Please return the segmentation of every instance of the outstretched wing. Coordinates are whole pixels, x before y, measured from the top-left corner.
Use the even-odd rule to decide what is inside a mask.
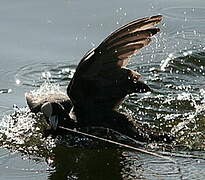
[[[102,71],[107,69],[106,65],[109,64],[110,67],[117,67],[115,66],[121,67],[126,66],[130,57],[138,52],[142,48],[147,45],[151,42],[151,37],[161,30],[154,26],[161,22],[163,16],[159,15],[158,16],[154,16],[146,18],[139,19],[129,23],[123,26],[109,35],[97,48],[91,51],[85,55],[78,66],[77,71],[81,71],[84,73],[88,73],[93,72],[90,74],[94,74],[100,71]]]
[[[100,45],[96,50],[97,51],[102,53],[102,55],[108,54],[112,57],[115,57],[115,63],[116,63],[120,66],[124,66],[124,63],[119,63],[119,61],[124,61],[131,56],[136,53],[143,47],[147,45],[151,42],[151,37],[161,30],[160,29],[154,26],[160,23],[162,19],[162,15],[157,15],[159,16],[154,16],[146,18],[139,19],[129,23],[128,24],[123,26],[109,35]]]
[[[101,78],[109,80],[115,80],[121,76],[122,72],[118,69],[121,69],[127,65],[129,61],[129,57],[135,54],[142,48],[147,45],[151,42],[151,37],[160,31],[160,29],[154,26],[158,24],[162,21],[162,15],[157,15],[159,16],[155,16],[139,19],[129,23],[121,27],[106,38],[97,48],[90,51],[84,56],[79,64],[73,77],[68,87],[68,94],[71,98],[72,101],[77,98],[81,98],[84,96],[89,94],[89,90],[86,92],[82,89],[83,83],[88,82],[87,80],[89,80],[96,83],[96,82],[101,83]],[[114,74],[117,76],[112,76],[113,72],[120,72]],[[87,83],[85,86],[89,86]]]

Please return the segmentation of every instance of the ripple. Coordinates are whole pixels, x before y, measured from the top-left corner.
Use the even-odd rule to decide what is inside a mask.
[[[200,52],[195,50],[185,50],[180,52],[174,53],[170,53],[166,59],[161,62],[160,69],[163,71],[167,70],[172,72],[179,73],[180,70],[182,74],[188,73],[189,75],[198,74],[202,76],[204,75],[205,71],[204,67],[205,67],[204,59],[204,55],[205,55],[203,51]],[[173,67],[172,68],[170,71],[169,67]]]
[[[9,159],[10,153],[9,151],[4,149],[0,149],[0,166],[1,166],[7,163]]]
[[[161,13],[166,16],[168,17],[180,19],[187,19],[185,18],[193,20],[198,21],[204,20],[205,8],[200,8],[196,7],[188,8],[172,7],[168,7],[170,8],[161,9]]]
[[[33,161],[25,156],[23,156],[16,152],[10,152],[6,151],[0,159],[0,166],[1,166],[0,170],[1,178],[6,179],[20,179],[18,178],[25,179],[34,179],[38,178],[42,176],[46,176],[46,169],[47,167],[44,161],[36,163],[38,162]]]
[[[0,89],[0,94],[2,94],[6,93],[7,94],[12,92],[12,89],[8,89],[4,88],[6,89]]]
[[[43,82],[48,81],[54,83],[58,83],[61,85],[67,85],[69,81],[72,77],[75,71],[76,66],[74,65],[69,65],[62,63],[56,63],[50,64],[40,63],[38,64],[29,64],[19,68],[16,73],[15,76],[15,81],[17,85],[30,86],[35,87],[39,87]]]
[[[127,113],[132,115],[134,119],[139,120],[148,125],[152,129],[171,132],[176,135],[176,148],[193,149],[200,149],[204,150],[205,146],[204,120],[205,104],[204,84],[205,76],[205,54],[203,49],[188,49],[186,50],[181,50],[177,52],[172,52],[169,54],[157,54],[157,56],[162,55],[166,56],[159,66],[154,60],[144,64],[132,64],[132,69],[139,69],[139,72],[144,75],[147,82],[153,90],[153,93],[147,94],[136,94],[130,95],[123,105],[122,109],[128,109]],[[147,58],[145,54],[143,58]]]
[[[122,171],[125,178],[129,180],[134,179],[184,179],[182,178],[188,179],[203,179],[204,175],[205,175],[203,170],[205,166],[205,161],[204,157],[203,152],[197,153],[180,152],[176,153],[170,152],[163,152],[161,153],[170,156],[175,159],[178,163],[171,163],[165,160],[154,157],[150,157],[146,155],[142,154],[139,158],[136,153],[132,152],[124,152],[123,155],[125,159],[123,163],[123,167]],[[196,177],[196,171],[200,173]]]

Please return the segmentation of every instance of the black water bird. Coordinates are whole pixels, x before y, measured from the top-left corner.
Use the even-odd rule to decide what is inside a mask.
[[[152,132],[138,125],[134,124],[134,122],[128,115],[118,112],[117,108],[128,94],[137,93],[143,93],[151,91],[150,87],[143,82],[139,73],[127,68],[126,67],[131,57],[151,42],[151,37],[158,33],[160,30],[156,25],[162,21],[162,15],[155,16],[135,20],[121,27],[109,35],[98,47],[91,50],[84,55],[77,67],[73,77],[70,82],[67,88],[67,93],[74,108],[69,108],[63,107],[60,103],[52,102],[48,102],[42,106],[41,111],[49,118],[49,122],[53,128],[57,128],[62,118],[73,119],[72,117],[77,120],[76,127],[99,126],[110,128],[118,131],[124,134],[143,141],[154,140],[160,140],[169,139],[169,136],[165,134],[160,134]]]

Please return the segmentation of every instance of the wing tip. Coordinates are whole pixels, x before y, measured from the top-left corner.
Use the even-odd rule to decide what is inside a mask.
[[[149,17],[152,19],[157,19],[161,21],[163,18],[163,16],[159,14],[160,15],[156,15]]]

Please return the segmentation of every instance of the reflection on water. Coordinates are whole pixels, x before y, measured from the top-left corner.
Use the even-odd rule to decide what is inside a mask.
[[[111,149],[86,149],[70,148],[66,148],[62,146],[59,146],[54,149],[53,163],[52,166],[55,167],[55,171],[49,175],[49,178],[53,180],[60,179],[66,179],[64,178],[73,179],[79,179],[92,180],[96,179],[96,178],[100,180],[109,179],[110,177],[114,177],[117,179],[122,179],[121,174],[121,167],[122,169],[121,160],[122,156],[120,150],[119,152],[115,150]],[[61,155],[64,154],[63,156]]]

